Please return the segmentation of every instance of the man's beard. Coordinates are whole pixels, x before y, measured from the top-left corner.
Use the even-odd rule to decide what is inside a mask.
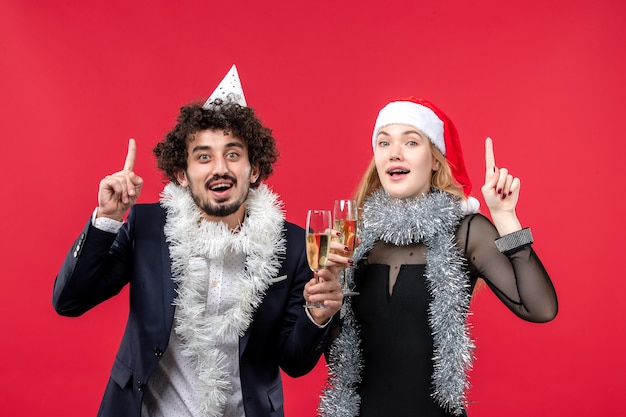
[[[240,208],[247,198],[248,193],[240,200],[227,204],[212,204],[208,202],[204,202],[200,201],[196,195],[192,193],[192,197],[194,201],[203,212],[209,216],[214,217],[225,217],[234,213]]]
[[[220,204],[219,199],[217,204],[213,204],[208,201],[202,201],[200,196],[195,193],[193,189],[190,188],[191,196],[196,205],[207,215],[211,217],[225,217],[237,212],[247,199],[249,192],[249,188],[241,199],[228,204]],[[237,179],[229,176],[216,176],[211,179],[214,180],[224,178],[228,179],[233,182],[233,187],[237,185]],[[209,180],[205,186],[206,191],[209,191],[209,186],[211,182]]]

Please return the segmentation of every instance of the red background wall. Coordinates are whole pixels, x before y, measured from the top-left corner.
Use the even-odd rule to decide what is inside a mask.
[[[473,301],[473,324],[477,347],[470,411],[471,416],[587,416],[624,415],[625,335],[623,245],[624,122],[626,7],[621,1],[531,0],[517,3],[492,0],[395,1],[377,2],[368,0],[248,2],[234,1],[1,1],[0,6],[0,97],[2,133],[0,164],[5,175],[0,196],[2,287],[0,291],[0,415],[82,417],[95,415],[126,318],[126,293],[75,320],[56,316],[50,302],[53,280],[67,250],[94,208],[99,178],[122,168],[128,137],[136,137],[139,149],[136,170],[146,181],[140,202],[155,201],[163,185],[150,150],[173,125],[180,105],[207,97],[233,63],[237,63],[249,103],[276,135],[282,156],[269,183],[284,198],[288,219],[302,225],[307,207],[329,207],[333,199],[351,195],[371,155],[370,134],[377,110],[391,99],[411,95],[426,97],[444,109],[458,125],[477,198],[483,177],[483,139],[489,134],[495,141],[497,162],[522,178],[522,194],[518,214],[524,225],[532,225],[538,251],[551,273],[560,298],[560,315],[545,326],[526,323],[513,316],[486,290]],[[322,362],[312,374],[297,380],[285,379],[287,415],[313,417],[325,370]]]

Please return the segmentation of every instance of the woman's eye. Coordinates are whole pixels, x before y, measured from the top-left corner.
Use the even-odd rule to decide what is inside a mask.
[[[390,144],[386,141],[380,141],[378,145],[381,147],[385,147],[389,145]]]
[[[407,144],[409,146],[417,146],[418,144],[418,142],[416,141],[410,140],[412,141],[408,141]]]

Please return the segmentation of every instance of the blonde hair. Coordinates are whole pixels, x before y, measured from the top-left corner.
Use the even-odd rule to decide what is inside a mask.
[[[429,140],[431,152],[439,165],[438,169],[432,172],[431,181],[431,188],[438,189],[465,199],[462,186],[455,180],[451,172],[450,164],[440,150]],[[355,194],[355,199],[358,207],[362,207],[365,199],[382,186],[376,167],[374,157],[362,177]]]

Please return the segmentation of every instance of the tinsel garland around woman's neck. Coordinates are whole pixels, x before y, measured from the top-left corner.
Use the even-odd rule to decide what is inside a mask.
[[[367,240],[371,235],[373,239],[401,246],[413,243],[422,242],[437,234],[454,232],[464,214],[460,207],[460,198],[446,192],[434,190],[429,193],[407,199],[394,198],[380,188],[366,199],[363,208],[363,220],[359,234],[363,241]],[[372,248],[367,248],[368,252]]]
[[[425,274],[428,289],[432,297],[428,312],[434,345],[433,398],[445,409],[458,415],[463,412],[466,391],[469,386],[467,372],[471,369],[473,344],[469,336],[466,321],[470,298],[468,277],[465,260],[456,245],[455,233],[465,213],[461,199],[446,192],[435,190],[415,198],[405,199],[392,198],[380,188],[365,200],[361,225],[358,233],[362,241],[355,251],[354,258],[358,262],[379,240],[399,246],[422,242],[429,248],[426,257],[427,263]],[[360,335],[349,297],[342,308],[342,330],[331,346],[329,361],[330,377],[319,407],[320,415],[331,417],[353,417],[359,414],[360,397],[356,390],[360,380],[363,361],[360,349]],[[350,286],[354,286],[354,270],[349,270],[347,278]]]

